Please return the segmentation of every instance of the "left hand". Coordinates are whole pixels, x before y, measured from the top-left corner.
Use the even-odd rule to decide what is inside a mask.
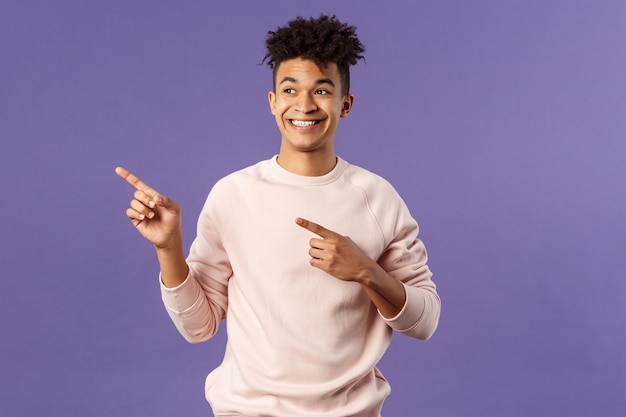
[[[309,251],[311,265],[320,269],[339,279],[346,281],[354,281],[362,283],[366,282],[370,277],[373,270],[377,264],[374,260],[369,257],[348,237],[327,229],[317,224],[301,218],[297,218],[296,223],[300,226],[312,232],[321,238],[311,238]]]

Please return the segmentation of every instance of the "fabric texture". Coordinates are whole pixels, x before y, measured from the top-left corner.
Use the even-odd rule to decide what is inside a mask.
[[[177,329],[190,343],[210,339],[225,318],[228,340],[223,361],[206,379],[206,396],[216,416],[279,417],[343,416],[378,417],[390,386],[375,366],[390,343],[393,330],[421,339],[428,339],[438,325],[440,303],[428,266],[425,247],[417,237],[418,225],[393,187],[381,177],[338,158],[335,168],[327,175],[316,177],[299,176],[282,168],[275,157],[229,175],[217,182],[209,194],[198,221],[197,235],[187,259],[190,271],[184,283],[175,288],[161,287],[164,304]],[[350,238],[390,274],[404,284],[407,302],[395,318],[384,319],[359,284],[340,280],[309,264],[309,240],[317,236],[295,224],[296,217],[302,217]]]

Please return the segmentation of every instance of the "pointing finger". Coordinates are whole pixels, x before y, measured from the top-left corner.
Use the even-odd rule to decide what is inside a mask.
[[[118,167],[115,169],[115,173],[136,189],[153,196],[157,196],[160,194],[157,192],[142,181],[136,176],[124,168],[122,167]]]
[[[297,218],[296,223],[300,226],[314,233],[323,238],[327,238],[336,237],[337,233],[327,229],[320,225],[310,221],[301,218]]]

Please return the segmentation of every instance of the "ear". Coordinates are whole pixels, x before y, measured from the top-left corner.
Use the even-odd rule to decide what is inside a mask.
[[[277,114],[275,113],[276,105],[276,95],[274,91],[269,91],[268,96],[268,100],[271,112],[273,115]]]
[[[347,117],[347,116],[351,110],[352,107],[354,102],[354,96],[351,94],[347,94],[344,98],[343,100],[341,114],[340,112],[340,117]]]

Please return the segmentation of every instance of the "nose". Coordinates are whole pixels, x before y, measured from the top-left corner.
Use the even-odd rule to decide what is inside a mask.
[[[317,110],[317,106],[313,98],[310,94],[300,94],[297,100],[295,109],[299,112],[304,113],[309,113]]]

